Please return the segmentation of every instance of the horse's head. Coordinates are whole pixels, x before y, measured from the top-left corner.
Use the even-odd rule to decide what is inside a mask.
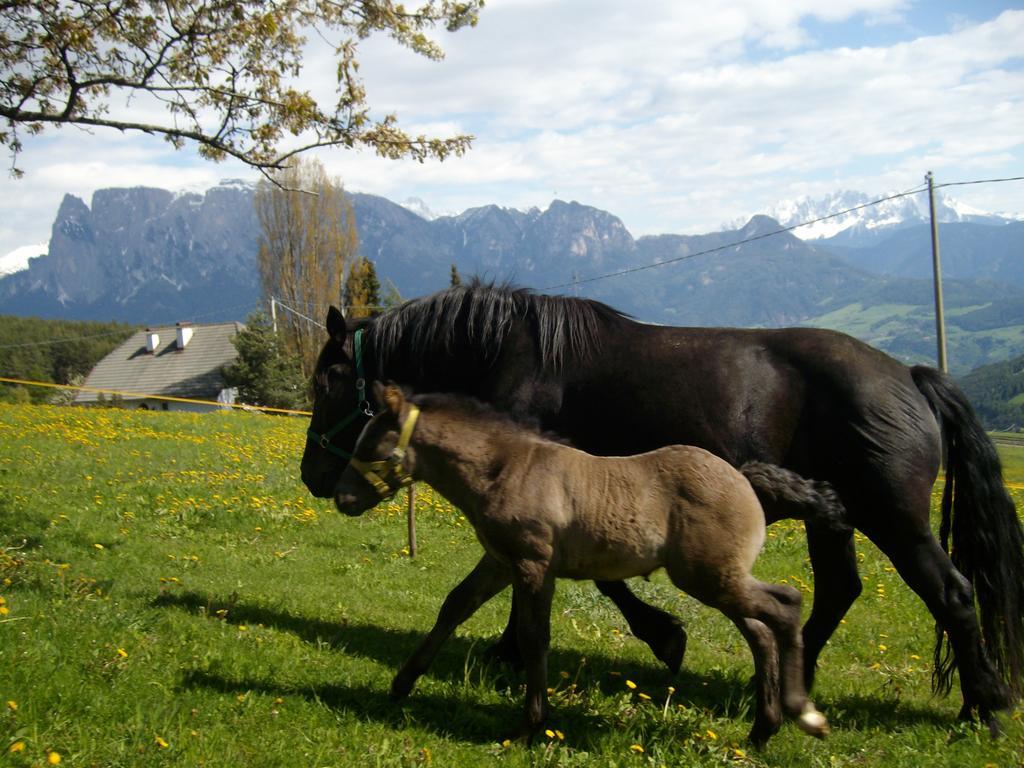
[[[373,386],[375,398],[383,407],[363,429],[353,450],[353,456],[335,487],[334,496],[338,510],[350,516],[357,516],[393,495],[402,487],[411,484],[414,452],[410,450],[410,443],[419,415],[418,407],[407,401],[402,391],[393,384],[383,385],[377,382]]]
[[[334,494],[334,487],[346,465],[359,434],[368,417],[369,404],[366,400],[365,373],[362,369],[360,332],[346,325],[345,319],[338,309],[331,307],[327,316],[326,324],[329,337],[319,356],[313,378],[313,410],[301,464],[301,477],[309,490],[315,497],[328,498]]]

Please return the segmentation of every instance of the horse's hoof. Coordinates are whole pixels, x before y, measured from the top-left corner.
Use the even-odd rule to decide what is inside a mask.
[[[681,625],[676,625],[673,632],[666,642],[662,646],[661,651],[656,653],[657,658],[664,663],[673,674],[677,674],[680,670],[685,654],[687,643],[687,634]]]
[[[539,728],[534,728],[523,725],[509,732],[502,738],[501,743],[518,744],[522,746],[528,747],[532,745],[535,735],[539,732]]]
[[[415,680],[409,680],[400,673],[393,679],[389,694],[389,700],[392,702],[399,702],[405,699],[410,694],[415,683]]]
[[[827,720],[824,715],[817,710],[812,703],[808,701],[805,705],[803,711],[797,718],[797,724],[800,729],[809,734],[818,738],[824,738],[829,732],[829,726]]]
[[[502,664],[521,672],[525,667],[522,657],[515,646],[510,647],[504,644],[499,642],[489,647],[483,654],[483,658],[486,663],[493,663]]]

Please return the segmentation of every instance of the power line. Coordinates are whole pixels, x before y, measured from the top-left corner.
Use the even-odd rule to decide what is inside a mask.
[[[540,290],[546,291],[578,285],[652,269],[733,248],[837,217],[892,200],[919,193],[927,188],[923,184],[913,189],[884,197],[830,214],[775,230],[681,256],[668,259],[652,264],[640,265],[613,272],[550,286]]]
[[[326,329],[326,326],[289,306],[276,297],[273,298],[276,304],[297,316],[322,329]]]
[[[953,182],[948,182],[934,185],[935,189],[946,187],[996,183],[1024,180],[1024,176],[1018,176],[1014,177],[1009,177]]]
[[[927,185],[920,185],[907,191],[890,195],[836,212],[740,240],[651,264],[641,265],[582,279],[577,279],[540,289],[546,291],[577,286],[581,284],[622,276],[718,252],[791,231],[806,226],[838,217],[892,200],[919,193],[927,189]],[[1018,181],[1024,180],[1024,176],[1007,177],[951,182],[936,184],[933,188],[937,188]]]

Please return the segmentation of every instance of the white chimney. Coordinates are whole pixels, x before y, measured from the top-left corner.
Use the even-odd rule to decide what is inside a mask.
[[[193,334],[193,329],[189,322],[178,322],[176,325],[176,345],[178,350],[184,350]]]
[[[159,335],[156,331],[146,328],[146,348],[148,353],[155,353],[159,346]]]

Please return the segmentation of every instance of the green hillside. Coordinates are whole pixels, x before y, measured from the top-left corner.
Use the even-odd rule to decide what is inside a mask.
[[[963,377],[960,382],[970,398],[987,429],[994,430],[1017,430],[1024,426],[1024,354],[1005,361],[980,367]]]
[[[131,335],[135,328],[124,323],[57,320],[0,315],[0,377],[61,384],[72,383],[85,377],[98,361]],[[17,402],[46,402],[54,396],[54,390],[40,387],[24,387],[0,382],[0,401]]]

